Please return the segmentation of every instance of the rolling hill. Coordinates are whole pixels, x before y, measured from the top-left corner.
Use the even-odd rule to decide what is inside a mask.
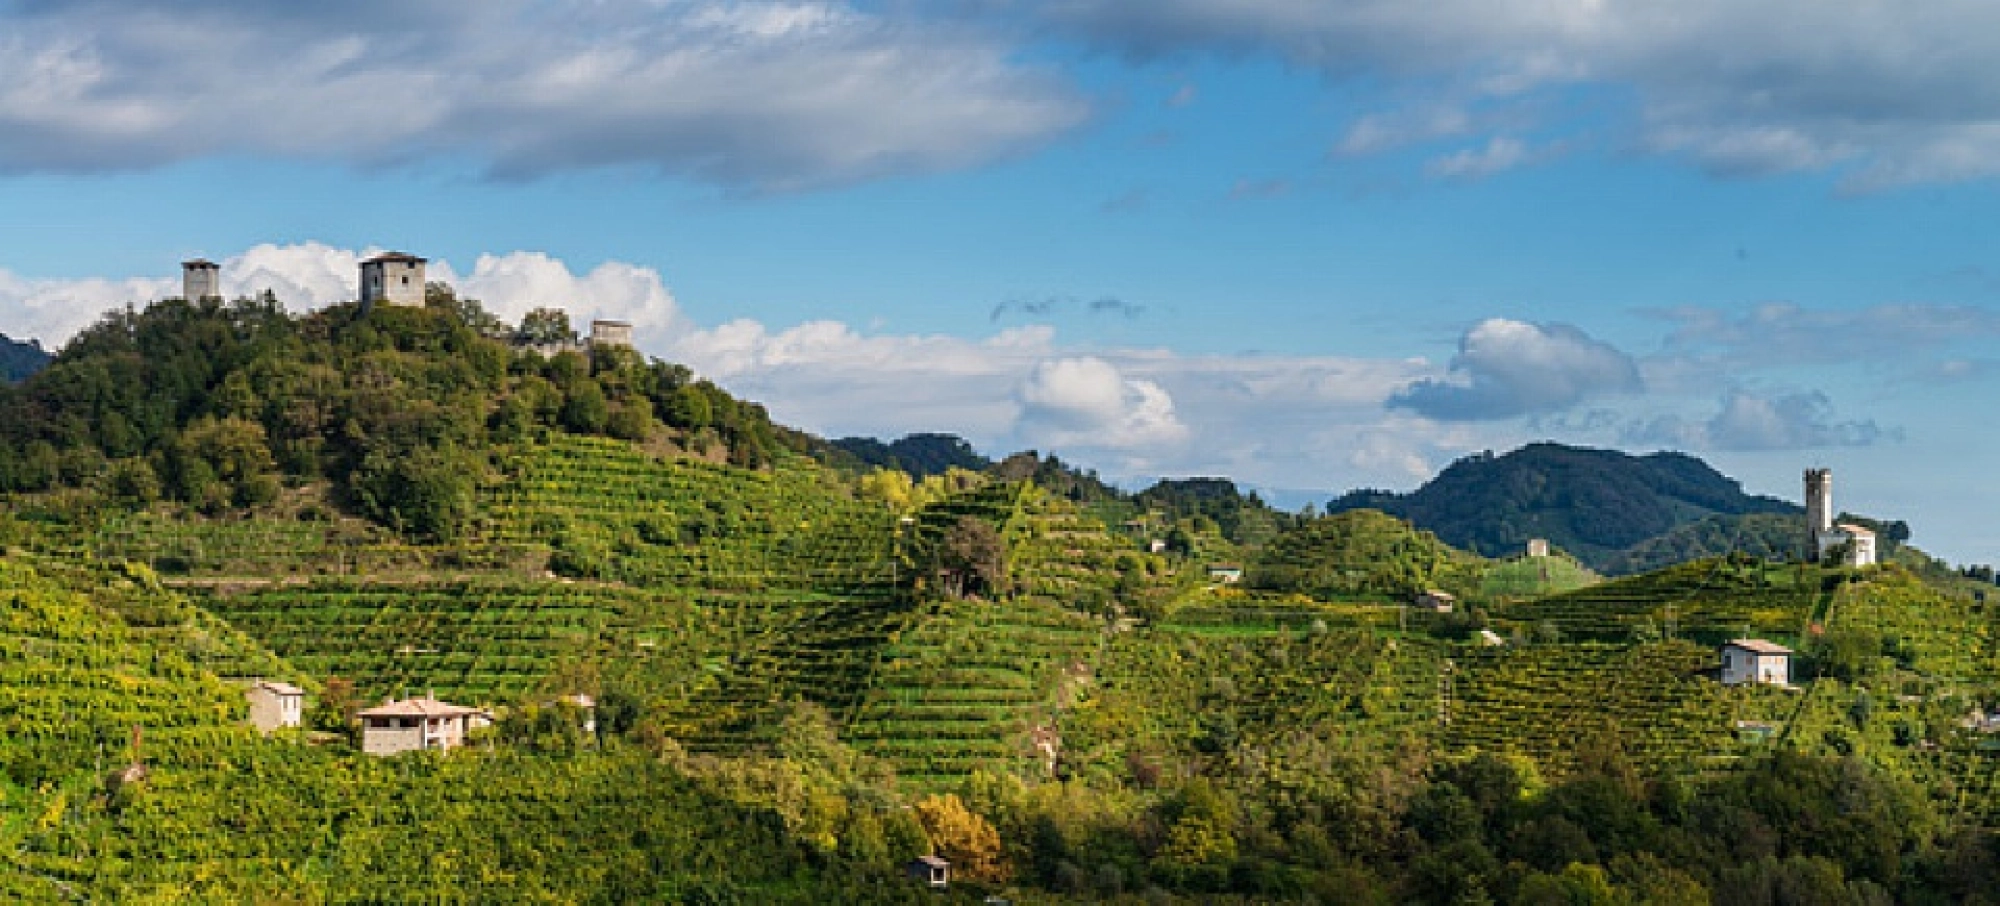
[[[1643,456],[1538,442],[1502,455],[1481,454],[1460,459],[1417,490],[1404,494],[1365,490],[1351,492],[1329,503],[1329,512],[1371,508],[1404,518],[1455,546],[1490,557],[1518,553],[1531,538],[1545,538],[1598,571],[1613,571],[1632,560],[1622,553],[1702,519],[1751,515],[1800,515],[1802,508],[1773,497],[1746,495],[1738,484],[1691,455],[1663,452]],[[1654,554],[1643,561],[1650,563],[1664,559]],[[1693,550],[1689,557],[1710,551]]]

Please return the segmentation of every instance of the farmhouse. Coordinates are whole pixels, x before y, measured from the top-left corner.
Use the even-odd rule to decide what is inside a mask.
[[[933,889],[943,889],[949,885],[949,861],[934,855],[926,855],[913,860],[908,865],[906,869],[911,878]]]
[[[1762,639],[1738,639],[1724,643],[1720,649],[1722,662],[1721,681],[1726,685],[1753,683],[1786,686],[1790,684],[1791,660],[1793,653],[1790,649]]]
[[[1416,596],[1415,606],[1439,613],[1452,613],[1456,600],[1454,596],[1446,592],[1434,589],[1424,591]]]
[[[387,756],[415,750],[447,750],[463,745],[469,731],[491,724],[491,715],[481,709],[451,704],[428,696],[399,701],[391,700],[380,706],[362,711],[358,715],[363,723],[363,753],[372,755]]]
[[[1208,567],[1207,573],[1210,580],[1221,584],[1236,584],[1243,578],[1243,566],[1232,564],[1213,564]]]
[[[252,724],[261,732],[269,733],[282,728],[299,727],[302,722],[304,692],[301,688],[282,682],[260,680],[252,684],[246,691]]]

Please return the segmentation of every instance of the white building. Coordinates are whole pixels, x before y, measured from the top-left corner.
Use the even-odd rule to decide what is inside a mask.
[[[1737,639],[1724,643],[1720,649],[1722,664],[1721,681],[1726,685],[1756,683],[1784,686],[1790,685],[1792,650],[1761,639]]]
[[[282,682],[259,680],[246,690],[252,724],[261,732],[268,733],[278,729],[297,727],[302,724],[304,689]]]
[[[1443,591],[1433,590],[1425,591],[1416,596],[1414,604],[1419,608],[1430,610],[1439,613],[1453,613],[1456,601],[1455,596]]]
[[[370,755],[387,756],[415,750],[448,750],[462,745],[470,731],[491,724],[491,715],[481,709],[457,705],[426,696],[400,701],[391,700],[380,706],[362,711],[358,715],[363,723],[363,752]]]
[[[1545,558],[1550,556],[1550,546],[1548,540],[1541,538],[1533,538],[1528,541],[1526,547],[1526,555],[1531,558]]]
[[[424,304],[426,259],[400,252],[387,252],[360,263],[360,300],[362,308],[366,310],[378,301],[389,304],[419,306]]]
[[[1851,524],[1835,525],[1830,469],[1806,469],[1804,477],[1808,530],[1807,549],[1808,557],[1815,562],[1825,562],[1837,552],[1844,552],[1842,559],[1845,565],[1855,567],[1875,565],[1879,559],[1875,532],[1864,527]]]

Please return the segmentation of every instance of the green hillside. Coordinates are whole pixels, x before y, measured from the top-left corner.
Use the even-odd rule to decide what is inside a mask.
[[[1621,552],[1706,517],[1754,514],[1797,514],[1801,508],[1772,498],[1745,495],[1739,485],[1691,456],[1663,452],[1643,456],[1539,442],[1502,455],[1482,454],[1458,460],[1414,492],[1403,494],[1375,491],[1354,491],[1328,504],[1330,512],[1371,508],[1404,518],[1458,547],[1493,558],[1519,553],[1530,539],[1544,538],[1598,571],[1611,571]],[[1682,559],[1720,551],[1694,551]]]
[[[475,304],[436,291],[430,308],[288,316],[274,301],[160,306],[113,316],[0,401],[0,887],[8,901],[210,903],[926,902],[1773,903],[1979,902],[2000,886],[2000,736],[1970,716],[2000,707],[2000,597],[1910,548],[1867,570],[1798,564],[1780,549],[1797,517],[1683,456],[1630,457],[1544,445],[1456,464],[1424,491],[1324,515],[1276,513],[1226,479],[1178,479],[1129,495],[1050,455],[1019,453],[981,470],[870,470],[677,367],[618,350],[547,357],[514,349]],[[362,754],[355,707],[416,692],[492,709],[496,722],[450,753]],[[308,688],[312,727],[263,737],[248,729],[241,681],[261,675]],[[1789,686],[1723,687],[1716,643],[1745,635],[1796,649]],[[951,860],[953,889],[933,894],[903,876],[908,859],[929,852]],[[1410,606],[1428,588],[1458,596],[1450,614]],[[1427,518],[1478,528],[1464,551]],[[1593,568],[1610,557],[1634,573],[1605,580]],[[594,696],[593,721],[557,697]],[[1524,556],[1529,537],[1553,541],[1551,557]]]

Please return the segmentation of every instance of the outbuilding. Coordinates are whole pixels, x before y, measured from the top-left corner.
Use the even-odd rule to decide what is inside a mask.
[[[1420,608],[1440,613],[1451,613],[1454,609],[1456,601],[1455,596],[1443,591],[1433,589],[1425,591],[1416,596],[1415,605]]]
[[[912,860],[906,868],[908,875],[913,879],[933,889],[945,889],[949,883],[949,861],[934,855],[925,855]]]
[[[261,732],[268,733],[284,728],[298,727],[302,724],[304,689],[284,682],[258,680],[246,690],[252,724]]]

